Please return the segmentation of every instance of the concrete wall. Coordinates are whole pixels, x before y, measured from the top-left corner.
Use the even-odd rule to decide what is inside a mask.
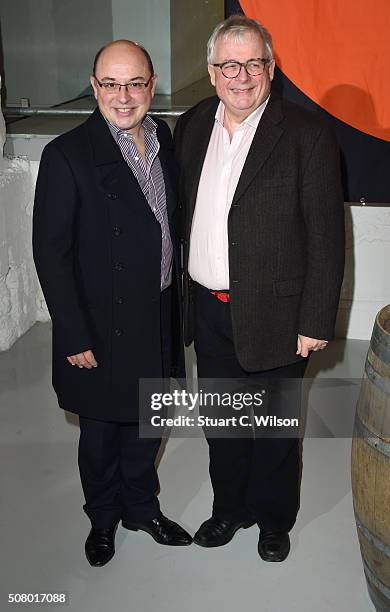
[[[97,50],[112,39],[128,38],[142,43],[151,54],[159,77],[158,92],[168,94],[179,90],[207,75],[205,55],[206,42],[215,24],[224,17],[224,0],[99,0],[23,0],[21,4],[11,0],[1,0],[1,31],[4,56],[4,81],[7,104],[19,106],[21,98],[29,98],[32,106],[43,105],[51,106],[75,98],[84,92],[89,84],[92,61]]]
[[[171,91],[175,92],[199,80],[207,75],[206,46],[209,37],[216,24],[224,18],[224,0],[199,0],[195,3],[181,0],[171,0]]]
[[[1,0],[1,28],[4,59],[4,84],[7,92],[6,101],[8,105],[20,105],[20,98],[29,98],[31,105],[53,105],[77,97],[88,86],[94,55],[101,46],[112,39],[112,19],[111,0],[65,0],[24,0],[18,3],[13,0]]]
[[[112,0],[112,12],[113,34],[114,39],[124,38],[133,40],[142,44],[149,52],[153,60],[156,72],[159,76],[157,92],[162,93],[169,93],[171,89],[171,45],[170,0]]]

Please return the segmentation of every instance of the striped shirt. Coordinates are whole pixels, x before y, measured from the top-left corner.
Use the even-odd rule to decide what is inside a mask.
[[[112,135],[118,145],[125,160],[137,181],[150,207],[161,227],[162,239],[161,266],[161,292],[172,283],[172,256],[173,250],[168,221],[164,176],[158,154],[160,146],[156,133],[157,125],[152,118],[146,115],[142,124],[144,131],[145,159],[140,154],[131,134],[115,126],[106,120]]]

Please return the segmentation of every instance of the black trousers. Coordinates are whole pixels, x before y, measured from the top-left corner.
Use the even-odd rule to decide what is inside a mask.
[[[155,463],[161,439],[139,438],[138,422],[121,423],[101,421],[80,417],[80,433],[78,458],[80,475],[85,498],[84,509],[90,520],[93,527],[101,529],[110,527],[122,519],[129,521],[148,521],[159,516],[160,510],[157,494],[158,480]],[[161,351],[163,376],[169,378],[171,366],[171,287],[162,292],[160,313],[161,321]]]
[[[255,520],[262,529],[283,529],[289,531],[295,523],[299,505],[301,462],[300,443],[298,437],[213,437],[205,430],[210,456],[209,471],[214,494],[213,515],[230,518],[247,517]],[[278,394],[276,380],[289,378],[302,379],[309,359],[303,359],[296,363],[271,370],[253,373],[246,372],[239,363],[235,354],[230,309],[230,304],[219,301],[209,290],[195,283],[195,347],[197,358],[198,377],[205,379],[248,379],[248,383],[255,383],[258,379],[265,387],[273,380],[271,400],[276,406],[284,395]],[[268,406],[268,413],[273,414],[273,406]],[[294,391],[295,397],[297,389],[295,384]],[[290,400],[296,402],[297,396]]]

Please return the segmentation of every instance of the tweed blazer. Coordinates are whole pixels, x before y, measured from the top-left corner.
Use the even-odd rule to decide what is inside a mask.
[[[301,359],[296,355],[297,335],[330,340],[333,336],[344,266],[344,211],[338,146],[331,131],[316,115],[285,100],[272,92],[255,134],[234,195],[228,218],[229,268],[232,319],[235,348],[239,362],[246,371],[259,371],[287,365]],[[188,258],[192,221],[201,171],[215,119],[215,114],[219,100],[214,96],[201,102],[180,117],[174,135],[175,151],[180,170],[179,197],[183,217],[182,236],[184,247],[184,335],[186,345],[190,344],[194,337],[193,286],[188,274]]]

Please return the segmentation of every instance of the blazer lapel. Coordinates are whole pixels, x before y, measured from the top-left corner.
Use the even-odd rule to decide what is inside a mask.
[[[261,118],[250,148],[232,201],[233,204],[242,196],[249,185],[258,173],[269,156],[283,133],[283,128],[279,125],[283,118],[283,115],[280,98],[275,94],[271,94],[271,97],[267,105]]]
[[[189,229],[190,231],[192,218],[194,212],[199,182],[204,161],[215,120],[215,114],[219,103],[219,99],[215,97],[211,101],[210,105],[203,109],[197,116],[197,122],[192,134],[190,134],[191,140],[190,144],[191,148],[191,154],[189,158],[187,177],[188,185],[187,201],[188,203],[187,213],[189,221]]]

